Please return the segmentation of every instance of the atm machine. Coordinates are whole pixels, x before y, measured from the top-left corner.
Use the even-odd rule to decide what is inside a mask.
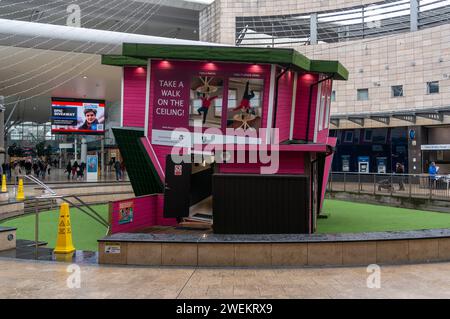
[[[343,155],[341,156],[342,166],[342,172],[349,172],[350,170],[350,156],[348,155]]]
[[[369,164],[369,157],[367,156],[359,156],[358,159],[358,172],[361,173],[369,173],[370,169]]]
[[[387,158],[388,157],[378,157],[376,158],[377,168],[377,173],[381,174],[385,174],[387,170],[386,168]]]

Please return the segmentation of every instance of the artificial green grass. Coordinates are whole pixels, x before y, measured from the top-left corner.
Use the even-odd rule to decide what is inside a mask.
[[[326,200],[324,206],[324,214],[328,215],[328,219],[319,219],[317,233],[352,233],[365,232],[410,230],[444,228],[450,228],[450,214],[391,207],[356,203],[334,200]],[[71,208],[71,217],[74,246],[78,250],[87,250],[94,251],[98,250],[97,240],[106,235],[106,228],[77,209]],[[40,233],[39,240],[48,242],[48,247],[55,247],[58,227],[58,211],[40,212],[39,223]],[[29,215],[0,223],[0,225],[18,227],[16,238],[34,240],[35,215]],[[98,205],[93,208],[107,220],[108,216],[108,205]]]
[[[107,229],[101,224],[76,208],[71,208],[70,211],[72,230],[73,244],[77,250],[98,251],[97,240],[105,236]],[[52,210],[54,211],[42,212],[39,215],[39,240],[48,242],[48,247],[54,248],[56,244],[58,226],[59,210]],[[2,222],[0,225],[5,226],[17,227],[17,239],[23,239],[34,240],[35,236],[34,232],[35,226],[35,214],[24,216]],[[94,205],[93,209],[106,220],[108,220],[108,205]]]
[[[401,208],[383,206],[348,202],[336,200],[325,200],[323,212],[328,218],[318,220],[317,233],[351,233],[366,232],[389,231],[416,230],[423,229],[450,228],[450,214]]]

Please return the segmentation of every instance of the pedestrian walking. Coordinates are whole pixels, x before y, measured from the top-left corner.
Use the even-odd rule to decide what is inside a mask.
[[[121,168],[120,161],[117,160],[114,164],[114,168],[116,173],[116,181],[120,181],[122,176],[121,175]]]

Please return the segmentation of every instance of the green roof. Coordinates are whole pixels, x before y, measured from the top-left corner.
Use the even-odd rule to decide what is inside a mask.
[[[336,61],[311,60],[293,49],[281,48],[263,48],[220,46],[178,45],[140,44],[125,43],[123,46],[122,55],[104,55],[102,58],[102,64],[121,66],[130,65],[136,65],[141,66],[146,65],[146,59],[167,59],[190,60],[206,60],[230,62],[259,63],[276,64],[310,72],[323,73],[333,75],[333,78],[339,80],[348,80],[348,71],[343,65]]]
[[[102,58],[102,64],[106,65],[119,66],[129,65],[138,66],[147,66],[147,60],[145,59],[136,58],[127,56],[119,55],[103,55]]]

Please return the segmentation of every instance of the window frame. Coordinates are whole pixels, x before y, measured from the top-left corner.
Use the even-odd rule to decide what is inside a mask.
[[[227,109],[232,109],[236,107],[237,105],[237,89],[232,89],[228,88],[227,105]],[[230,95],[230,91],[233,91],[234,93],[235,98],[233,99],[230,98],[231,94]],[[230,101],[234,101],[235,102],[234,105],[230,105]]]
[[[354,139],[354,132],[350,130],[346,131],[345,130],[343,141],[343,143],[353,143]],[[351,136],[351,139],[346,138],[349,136]]]
[[[402,97],[406,96],[404,94],[404,90],[403,85],[392,85],[391,88],[391,97],[393,98]],[[395,89],[397,88],[401,88],[401,95],[395,95]]]
[[[357,89],[357,101],[368,101],[369,99],[369,88],[359,88],[361,89]],[[364,91],[368,92],[367,93],[367,97],[368,98],[364,99],[359,98],[361,97],[360,93]]]
[[[372,142],[373,132],[373,130],[371,129],[365,129],[364,132],[363,141],[366,142]],[[370,132],[370,139],[368,139],[366,134],[368,134],[366,133]]]
[[[440,86],[439,81],[428,81],[427,84],[427,95],[438,94],[440,93]],[[430,89],[430,85],[432,84],[437,84],[437,92],[431,92]]]

